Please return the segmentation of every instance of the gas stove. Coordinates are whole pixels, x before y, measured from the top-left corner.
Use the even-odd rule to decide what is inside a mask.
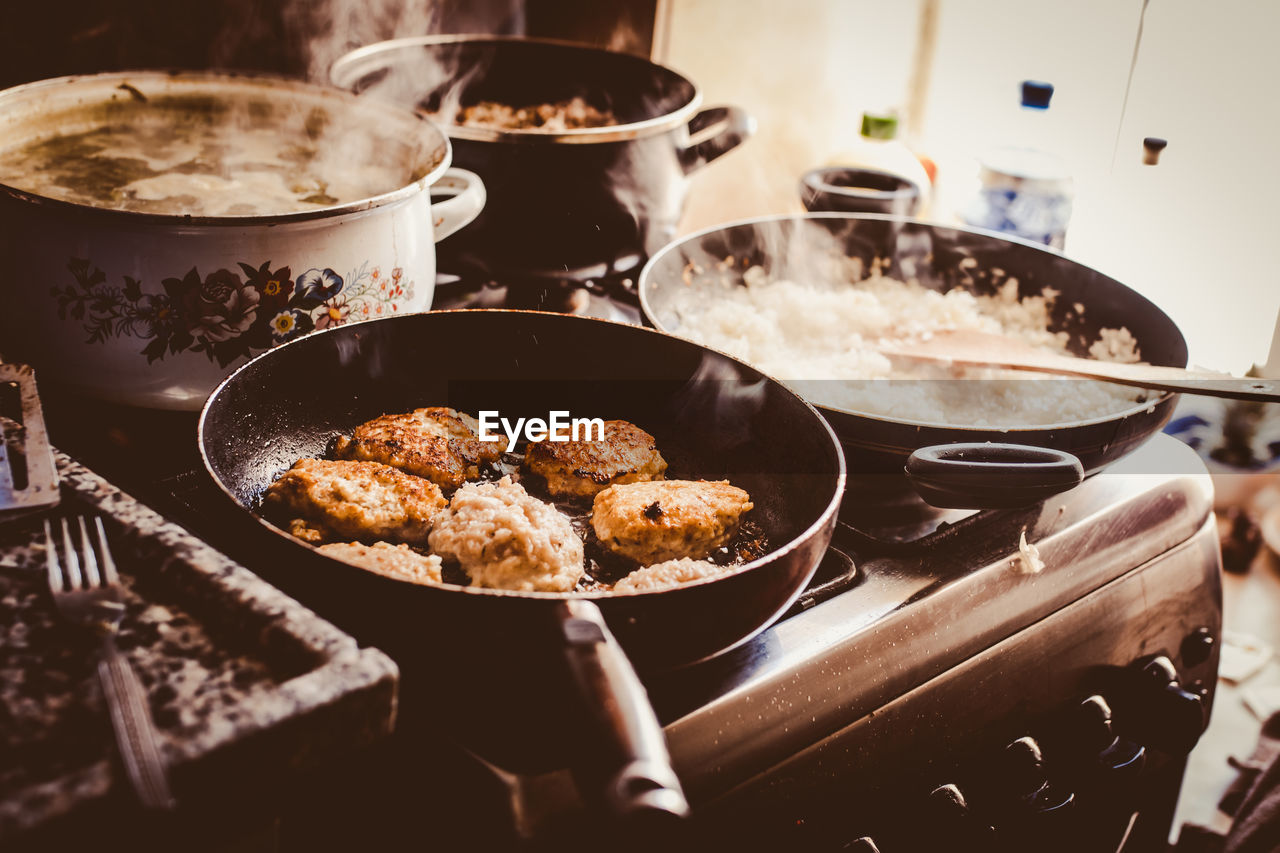
[[[1027,509],[974,512],[932,509],[914,497],[901,477],[852,473],[836,535],[812,583],[774,625],[724,655],[673,671],[641,672],[695,815],[670,841],[797,850],[1100,850],[1139,853],[1164,849],[1187,755],[1206,724],[1212,703],[1221,627],[1220,559],[1208,477],[1196,454],[1172,437],[1161,435],[1068,493]],[[414,703],[447,700],[406,676],[399,730],[389,745],[316,782],[281,825],[284,849],[429,839],[447,849],[597,849],[612,830],[581,799],[567,770],[529,778],[489,764],[445,733],[420,724]],[[250,544],[226,536],[228,505],[203,472],[193,446],[194,416],[107,409],[86,418],[82,401],[62,402],[46,399],[53,441],[240,561],[276,581]],[[530,307],[638,321],[632,286],[616,275],[596,281],[441,281],[437,307]],[[305,603],[307,590],[284,587]],[[1021,543],[1034,545],[1043,569]]]
[[[696,816],[680,831],[706,843],[808,850],[1161,850],[1169,831],[1187,754],[1207,722],[1213,696],[1221,624],[1220,561],[1209,481],[1196,454],[1171,437],[1161,435],[1068,493],[1028,509],[954,513],[910,504],[893,481],[866,487],[850,503],[814,581],[777,623],[727,654],[673,671],[641,673]],[[418,724],[408,676],[398,732],[390,746],[316,783],[284,830],[285,849],[302,849],[340,839],[402,843],[429,822],[433,839],[474,849],[594,849],[608,831],[582,802],[567,771],[526,778],[487,764],[447,735]],[[225,500],[195,468],[166,476],[158,472],[121,484],[270,580],[274,573],[244,544],[224,535]],[[861,498],[876,492],[894,496],[869,515]],[[1019,545],[1024,534],[1045,566],[1038,573]],[[68,447],[55,404],[49,407],[56,441]],[[100,449],[69,447],[73,452],[110,467]],[[285,589],[306,602],[306,590]]]
[[[706,822],[733,825],[751,814],[751,836],[811,849],[837,849],[859,837],[873,838],[881,850],[1011,849],[1120,850],[1163,849],[1186,754],[1202,732],[1212,700],[1220,622],[1219,560],[1210,486],[1197,456],[1172,438],[1162,436],[1067,494],[1025,510],[984,512],[949,522],[913,541],[878,539],[843,521],[829,557],[856,568],[855,583],[807,590],[787,617],[741,648],[719,659],[650,680],[650,692],[664,719],[675,766]],[[1045,565],[1037,573],[1019,545],[1024,534]]]
[[[1221,621],[1218,548],[1209,482],[1195,454],[1171,437],[1160,437],[1066,495],[1025,510],[989,511],[945,521],[914,540],[877,537],[846,517],[813,583],[777,623],[729,653],[679,670],[641,674],[664,726],[672,759],[696,813],[687,831],[700,844],[798,850],[1014,850],[1163,851],[1187,755],[1205,726],[1212,703]],[[473,758],[488,804],[464,796],[463,812],[506,827],[511,840],[542,849],[591,849],[601,836],[566,772],[521,778]],[[1024,534],[1045,566],[1034,572],[1019,543]],[[450,781],[468,775],[456,769],[444,774]]]

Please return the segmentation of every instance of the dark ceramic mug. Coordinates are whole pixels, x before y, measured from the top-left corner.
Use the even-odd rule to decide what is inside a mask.
[[[879,213],[911,216],[916,214],[921,204],[921,189],[916,183],[896,174],[870,168],[828,167],[808,171],[802,177],[800,184],[801,199],[807,211],[828,211],[858,213]]]

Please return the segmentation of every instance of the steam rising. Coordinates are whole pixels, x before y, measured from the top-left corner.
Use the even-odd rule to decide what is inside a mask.
[[[1091,357],[1117,361],[1136,361],[1135,339],[1127,330],[1096,325],[1082,338],[1060,327],[1053,314],[1059,291],[1043,285],[1021,296],[1018,281],[971,256],[947,251],[945,229],[934,246],[933,231],[912,228],[892,220],[782,219],[730,226],[693,239],[660,260],[649,275],[647,299],[659,326],[745,359],[813,401],[848,412],[890,416],[923,424],[1015,428],[1074,422],[1126,412],[1149,404],[1149,395],[1132,388],[1082,380],[1048,381],[1016,372],[948,364],[923,364],[889,357],[882,349],[900,341],[926,340],[939,329],[969,329],[1011,337],[1050,352],[1065,352],[1072,343],[1102,342],[1089,348]]]
[[[28,93],[10,98],[8,146],[0,155],[0,180],[38,194],[101,208],[203,216],[275,215],[353,202],[399,189],[429,171],[444,154],[443,139],[411,115],[299,84],[199,74],[173,76],[154,72],[85,79],[48,95]],[[120,99],[119,89],[126,89],[133,97]]]
[[[336,60],[353,49],[384,40],[449,32],[520,32],[523,28],[523,4],[517,0],[487,0],[479,3],[447,2],[440,0],[309,0],[288,0],[284,12],[286,23],[294,37],[306,42],[307,78],[319,82],[328,82],[330,69]]]
[[[332,82],[366,95],[426,110],[441,124],[455,124],[460,109],[484,101],[503,102],[504,96],[521,99],[508,105],[516,108],[558,103],[579,97],[601,112],[612,113],[622,125],[666,116],[691,103],[696,89],[677,74],[656,66],[639,73],[631,63],[615,63],[607,57],[566,56],[564,47],[531,48],[523,57],[511,45],[486,47],[476,40],[464,45],[405,45],[344,60],[335,71]],[[591,177],[601,195],[611,194],[613,203],[590,202],[599,215],[594,221],[574,220],[584,230],[576,245],[564,248],[565,271],[577,275],[599,275],[633,268],[672,238],[683,207],[686,169],[680,145],[688,142],[687,128],[676,127],[669,144],[626,144],[583,156],[591,169],[604,169],[604,175]],[[580,257],[587,244],[603,243],[612,257]],[[448,130],[456,138],[487,138],[468,126]],[[503,198],[503,202],[537,206],[547,198]],[[559,204],[564,193],[549,183],[544,190]],[[540,129],[506,130],[517,136],[537,137]],[[498,204],[500,189],[494,186],[491,201]],[[625,22],[614,35],[627,29]]]
[[[701,437],[715,442],[717,451],[723,452],[749,443],[757,430],[756,419],[766,403],[768,380],[763,377],[751,382],[746,381],[739,366],[716,355],[704,353],[698,367],[685,385],[673,398],[676,425],[685,435]]]

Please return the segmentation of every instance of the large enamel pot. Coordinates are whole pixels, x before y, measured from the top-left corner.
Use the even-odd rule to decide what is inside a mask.
[[[989,294],[1011,277],[1017,280],[1020,296],[1037,295],[1046,287],[1059,291],[1051,312],[1051,329],[1069,332],[1071,350],[1083,356],[1102,328],[1129,328],[1143,359],[1153,364],[1184,367],[1188,356],[1185,340],[1174,322],[1149,300],[1112,278],[1043,246],[980,230],[939,225],[885,214],[813,213],[804,215],[767,217],[721,225],[680,239],[653,256],[641,274],[639,289],[644,317],[659,330],[683,334],[674,299],[695,267],[739,283],[746,267],[758,264],[769,270],[808,268],[818,272],[832,255],[860,258],[866,271],[878,259],[888,263],[884,273],[941,290],[961,287]],[[818,405],[840,438],[851,467],[861,474],[901,475],[905,464],[936,505],[982,508],[1026,504],[1066,489],[1137,447],[1169,421],[1178,395],[1167,393],[1110,415],[1007,429],[924,422]],[[736,263],[727,269],[721,262],[732,254]],[[1037,383],[1028,381],[1026,393],[1035,393]]]
[[[343,166],[368,162],[389,167],[394,183],[383,193],[351,202],[275,215],[199,215],[121,210],[47,197],[0,182],[0,265],[4,270],[0,339],[3,355],[37,365],[43,381],[110,401],[146,407],[195,410],[233,367],[259,351],[312,329],[387,314],[428,310],[435,283],[435,242],[471,221],[484,204],[484,186],[474,174],[450,167],[450,144],[442,132],[413,111],[362,99],[340,90],[276,78],[212,73],[116,72],[40,81],[0,92],[0,149],[116,124],[133,125],[147,117],[171,116],[177,127],[237,119],[278,127],[280,142],[267,156],[292,148],[313,147],[316,157]],[[432,204],[432,187],[450,192],[452,199]],[[164,155],[174,157],[184,149],[179,139]],[[209,169],[195,158],[187,166],[197,171]]]
[[[833,432],[817,411],[783,386],[724,355],[648,329],[573,316],[511,311],[461,311],[394,317],[320,332],[262,354],[231,376],[211,396],[200,419],[199,446],[209,473],[240,511],[240,534],[251,539],[271,580],[397,660],[404,670],[405,715],[424,716],[501,764],[535,768],[576,755],[618,816],[640,813],[678,814],[682,802],[655,717],[628,661],[653,671],[703,659],[741,643],[779,617],[810,580],[830,540],[845,481],[843,457]],[[417,585],[386,578],[327,557],[262,520],[257,511],[263,490],[299,457],[324,455],[337,435],[372,417],[426,405],[449,405],[464,411],[494,410],[511,420],[562,410],[573,416],[628,419],[653,434],[675,477],[728,480],[748,490],[771,547],[763,557],[721,576],[672,588],[638,593],[527,593],[449,585]]]
[[[478,222],[443,248],[441,270],[506,279],[529,277],[593,278],[612,272],[637,271],[646,257],[673,238],[692,174],[754,133],[754,120],[738,107],[700,108],[701,96],[695,84],[668,68],[635,56],[551,41],[493,36],[434,36],[395,40],[362,47],[341,58],[330,71],[335,85],[431,111],[452,140],[457,164],[483,176],[490,198]],[[619,125],[554,132],[478,128],[449,123],[459,106],[487,100],[518,106],[558,101],[580,95],[596,107],[613,110]]]

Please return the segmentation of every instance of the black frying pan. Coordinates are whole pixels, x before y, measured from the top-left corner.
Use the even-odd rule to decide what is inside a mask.
[[[262,537],[264,530],[287,565],[285,586],[299,589],[327,615],[390,652],[404,668],[406,692],[418,673],[430,673],[434,709],[466,742],[510,762],[543,762],[536,746],[557,757],[564,741],[603,742],[586,771],[617,814],[675,814],[685,806],[669,765],[660,729],[628,658],[641,668],[669,667],[714,655],[755,634],[782,613],[813,575],[831,536],[845,478],[842,452],[830,428],[815,410],[786,388],[727,356],[651,330],[570,316],[515,311],[466,311],[400,316],[326,330],[268,351],[235,372],[210,397],[200,417],[199,444],[208,471]],[[729,480],[749,491],[773,549],[762,558],[717,579],[648,593],[567,595],[414,585],[389,579],[326,557],[263,521],[255,514],[264,489],[299,457],[324,455],[337,435],[372,417],[428,405],[448,405],[470,413],[494,408],[506,416],[545,416],[552,410],[632,421],[654,435],[674,477]],[[588,700],[571,713],[550,698],[574,685]]]
[[[823,275],[821,260],[835,254],[860,258],[867,270],[876,258],[889,261],[885,274],[944,290],[959,287],[990,294],[1010,276],[1017,279],[1020,296],[1037,295],[1047,286],[1060,292],[1052,311],[1051,328],[1070,333],[1070,350],[1083,356],[1101,328],[1129,328],[1144,360],[1152,364],[1185,367],[1188,355],[1185,342],[1175,323],[1149,300],[1113,279],[1042,246],[980,230],[943,226],[882,214],[812,213],[804,215],[767,217],[714,227],[673,242],[651,258],[640,277],[639,290],[643,314],[657,329],[680,334],[680,322],[672,298],[684,286],[685,267],[690,263],[740,282],[744,261],[789,276]],[[924,423],[818,405],[840,438],[852,468],[862,473],[901,473],[910,459],[910,470],[933,480],[927,499],[939,506],[987,507],[1030,503],[1077,484],[1083,474],[1093,473],[1137,447],[1166,424],[1176,403],[1176,394],[1166,394],[1125,411],[1088,420],[1002,430]],[[720,272],[716,266],[730,254],[736,259],[733,268]]]

